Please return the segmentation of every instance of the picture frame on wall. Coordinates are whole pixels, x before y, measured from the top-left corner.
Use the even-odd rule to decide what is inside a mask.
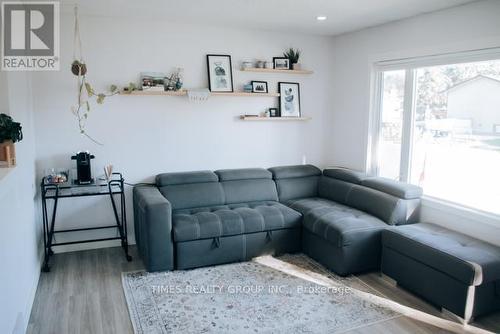
[[[207,64],[209,87],[210,92],[234,92],[233,83],[232,67],[231,56],[229,55],[207,54]]]
[[[268,85],[266,81],[251,81],[252,89],[252,93],[268,93]]]
[[[285,57],[273,57],[273,68],[277,70],[289,70],[290,68],[290,59]]]
[[[280,94],[280,117],[301,117],[300,102],[300,87],[299,83],[289,82],[278,82],[278,91]]]

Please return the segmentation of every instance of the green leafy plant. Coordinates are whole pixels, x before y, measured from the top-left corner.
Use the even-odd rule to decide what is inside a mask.
[[[86,77],[87,69],[86,65],[83,61],[75,60],[72,64],[71,69],[72,73],[78,77],[78,89],[77,104],[72,107],[72,112],[77,119],[80,133],[101,146],[102,144],[90,136],[86,131],[86,122],[91,111],[91,107],[90,100],[95,99],[96,103],[100,104],[104,103],[105,98],[111,96],[118,94],[119,92],[116,85],[111,85],[108,92],[97,93],[89,82],[88,82]]]
[[[2,113],[0,116],[0,143],[3,143],[5,141],[12,140],[14,143],[23,140],[22,128],[21,124],[13,121],[11,117],[7,115]]]
[[[289,59],[292,64],[297,64],[300,57],[301,51],[297,49],[289,48],[288,50],[284,52],[284,56]]]
[[[131,82],[130,82],[128,86],[123,88],[123,93],[125,93],[129,94],[133,92],[134,91],[138,90],[138,88],[136,84]]]

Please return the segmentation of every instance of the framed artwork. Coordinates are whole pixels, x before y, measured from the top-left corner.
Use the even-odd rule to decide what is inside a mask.
[[[285,82],[278,82],[278,90],[280,94],[280,113],[281,117],[301,117],[300,104],[300,90],[299,83]]]
[[[140,79],[141,85],[141,90],[160,91],[164,91],[165,89],[164,87],[165,79],[168,75],[166,73],[158,72],[142,72],[140,73],[141,81]]]
[[[251,81],[252,89],[252,93],[268,93],[268,87],[267,82],[263,81]]]
[[[272,117],[280,117],[279,113],[278,108],[269,108],[269,116]]]
[[[210,92],[233,92],[233,81],[232,70],[231,55],[220,55],[208,54],[207,57],[207,64],[209,87]]]
[[[289,70],[290,68],[290,62],[289,58],[283,57],[273,57],[273,68],[279,70]]]

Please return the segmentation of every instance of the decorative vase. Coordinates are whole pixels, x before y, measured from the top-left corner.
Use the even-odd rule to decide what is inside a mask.
[[[16,165],[16,159],[15,148],[14,144],[12,140],[8,140],[1,143],[0,144],[0,166],[5,167],[12,167]]]
[[[301,70],[302,68],[301,64],[299,63],[293,63],[292,65],[292,69],[295,70]]]

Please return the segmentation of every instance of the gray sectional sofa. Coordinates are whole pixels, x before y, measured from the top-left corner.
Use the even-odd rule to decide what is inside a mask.
[[[417,223],[422,188],[378,177],[370,177],[354,171],[338,168],[321,170],[311,165],[276,167],[265,169],[258,168],[159,174],[156,178],[156,186],[139,186],[134,188],[134,207],[136,240],[140,254],[148,271],[183,269],[247,260],[265,254],[277,254],[301,251],[341,275],[379,269],[402,286],[440,307],[445,308],[466,320],[500,309],[500,248],[431,224]]]
[[[323,171],[311,165],[298,165],[266,169],[256,168],[159,174],[156,178],[156,186],[138,186],[133,189],[136,240],[140,254],[148,271],[183,269],[247,260],[263,254],[277,254],[302,251],[341,275],[380,268],[381,231],[390,226],[416,222],[422,189],[414,186],[376,177],[370,177],[345,169],[327,169]]]

